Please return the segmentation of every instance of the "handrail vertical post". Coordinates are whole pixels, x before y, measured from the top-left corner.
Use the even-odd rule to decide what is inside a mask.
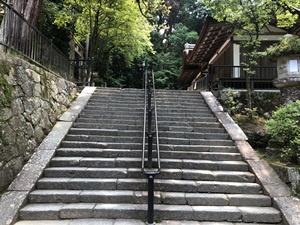
[[[156,224],[154,222],[154,175],[149,175],[148,178],[148,218],[147,225],[152,225]]]

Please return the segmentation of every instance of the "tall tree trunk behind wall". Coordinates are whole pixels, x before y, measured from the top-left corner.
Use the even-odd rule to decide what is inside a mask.
[[[13,5],[14,9],[24,16],[25,19],[31,24],[35,26],[36,26],[39,16],[40,13],[42,0],[11,0],[11,2]]]
[[[0,35],[0,41],[7,46],[12,47],[18,50],[18,48],[26,48],[22,46],[31,46],[35,42],[32,37],[33,31],[22,19],[7,8],[5,14],[6,19],[1,22]],[[38,21],[39,16],[42,4],[42,0],[7,0],[7,3],[11,4],[14,10],[21,14],[30,25],[36,26]]]

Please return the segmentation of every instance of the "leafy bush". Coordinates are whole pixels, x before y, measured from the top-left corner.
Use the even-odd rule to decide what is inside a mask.
[[[232,115],[239,113],[240,113],[241,109],[243,105],[243,104],[239,102],[240,93],[230,88],[226,89],[224,89],[224,90],[221,97],[220,102],[226,109],[229,114]]]
[[[276,144],[277,154],[283,159],[290,162],[296,162],[300,157],[300,125],[299,121],[300,117],[300,100],[281,107],[274,113],[270,120],[267,121],[266,126],[267,130],[271,136],[271,142]]]
[[[267,49],[267,54],[269,58],[277,57],[285,55],[295,54],[299,54],[300,52],[300,38],[297,36],[289,35],[285,35],[280,41],[280,42],[275,44],[271,46]]]

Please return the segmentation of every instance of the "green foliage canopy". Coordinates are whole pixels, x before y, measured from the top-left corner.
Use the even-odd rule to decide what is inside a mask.
[[[100,54],[109,56],[112,50],[118,49],[125,57],[125,61],[129,64],[133,61],[134,57],[139,57],[148,51],[152,52],[152,44],[150,41],[150,33],[153,28],[149,23],[145,17],[141,16],[138,5],[131,0],[105,0],[101,1],[97,0],[84,0],[80,1],[74,0],[64,0],[63,7],[57,15],[54,23],[60,27],[74,27],[75,31],[75,36],[80,40],[85,41],[88,37],[90,40],[90,56],[94,56]]]
[[[300,5],[300,0],[225,0],[197,0],[204,3],[210,9],[213,17],[218,21],[225,21],[231,23],[234,27],[235,34],[242,36],[246,36],[244,46],[249,48],[249,65],[255,65],[256,61],[256,58],[262,55],[261,53],[257,52],[257,48],[260,44],[259,36],[266,25],[273,23],[282,28],[290,28],[297,22],[299,10],[297,9]]]

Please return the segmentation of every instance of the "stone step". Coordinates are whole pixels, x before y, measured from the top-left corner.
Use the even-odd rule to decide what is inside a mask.
[[[186,108],[163,108],[157,107],[157,111],[161,114],[174,113],[197,113],[195,114],[200,113],[204,113],[211,114],[211,111],[210,110],[206,108],[196,109],[190,108],[192,109]]]
[[[95,105],[113,105],[122,104],[127,105],[127,106],[132,104],[135,105],[144,105],[144,99],[137,99],[127,98],[121,99],[111,98],[93,97],[95,98],[91,97],[88,103],[88,104]]]
[[[139,97],[143,97],[144,96],[144,92],[143,90],[131,91],[127,90],[123,91],[125,90],[115,91],[99,91],[95,90],[95,93],[94,91],[93,96],[105,97],[108,96],[108,97],[113,96],[130,96],[135,98]]]
[[[97,106],[87,105],[85,108],[85,110],[92,111],[106,112],[107,111],[118,111],[125,112],[134,110],[138,112],[143,112],[144,110],[144,106],[142,105],[127,105],[126,107],[124,106],[115,105],[111,105],[107,107],[105,107],[102,105]]]
[[[103,219],[100,218],[96,219],[82,219],[60,220],[26,220],[19,221],[14,225],[39,225],[43,224],[52,225],[93,225],[97,224],[106,225],[145,225],[145,221],[144,223],[141,219]],[[214,222],[207,222],[183,220],[180,221],[176,220],[160,220],[158,225],[216,225],[216,223]],[[258,223],[244,223],[238,222],[240,223],[222,222],[217,222],[217,225],[252,225],[250,224],[259,225],[283,225],[280,223],[267,223],[269,224],[262,223],[256,224]],[[146,221],[146,219],[143,220]]]
[[[98,107],[98,108],[102,107],[103,108],[118,107],[122,108],[123,107],[127,108],[129,105],[133,107],[134,108],[144,108],[144,101],[133,101],[129,103],[121,101],[115,102],[108,101],[104,102],[90,101],[89,102],[87,106],[93,108]]]
[[[119,124],[136,125],[141,125],[143,122],[140,117],[138,117],[140,118],[135,120],[131,118],[125,119],[122,116],[122,118],[104,119],[103,119],[87,118],[81,117],[77,119],[76,122],[83,123],[91,123],[108,124]]]
[[[71,148],[59,148],[56,153],[57,156],[64,157],[100,157],[107,158],[114,157],[112,158],[121,157],[131,157],[135,158],[141,156],[141,150],[121,149],[93,149]],[[242,159],[240,153],[224,152],[199,152],[193,151],[195,152],[183,151],[167,151],[161,150],[160,153],[161,158],[185,159],[203,160],[220,161],[238,161]]]
[[[119,136],[87,135],[73,135],[69,134],[68,136],[67,134],[64,140],[67,141],[89,142],[97,142],[118,143],[142,143],[142,136],[137,137],[123,136]],[[162,144],[170,144],[174,145],[178,144],[189,145],[206,145],[210,146],[214,145],[223,146],[233,146],[233,142],[230,140],[205,139],[196,139],[178,138],[164,137],[160,137],[159,139],[159,143]],[[155,137],[154,140],[155,142]]]
[[[232,146],[235,144],[230,140],[219,140],[211,139],[213,140],[207,139],[195,139],[177,138],[166,138],[163,137],[159,138],[159,143],[162,144],[170,144],[177,145],[175,144],[190,145],[204,145],[211,146],[215,145],[220,146]]]
[[[121,149],[142,149],[142,143],[122,143],[104,142],[93,142],[75,141],[62,141],[61,146],[63,148],[101,148],[112,149],[116,148]]]
[[[175,112],[164,110],[160,110],[158,107],[157,112],[158,117],[164,116],[179,117],[197,117],[201,116],[210,117],[214,117],[214,115],[210,113],[212,112],[208,110],[194,111],[181,111]]]
[[[124,190],[147,191],[147,182],[146,178],[82,178],[74,177],[76,178],[68,177],[44,177],[37,181],[37,188],[43,190],[55,190],[59,189],[66,190]],[[179,189],[181,192],[194,193],[207,193],[240,194],[261,194],[262,192],[260,185],[256,183],[238,182],[207,181],[187,180],[165,179],[155,179],[155,191],[174,192],[178,192]]]
[[[75,128],[71,128],[69,132],[69,134],[78,135],[91,135],[112,136],[133,137],[142,137],[142,131],[138,130],[129,130],[107,129],[97,129]],[[211,139],[228,140],[230,136],[226,133],[212,133],[204,132],[206,133],[188,132],[180,132],[164,131],[166,132],[161,132],[159,133],[159,137],[164,138],[162,137],[181,138],[186,138],[197,139],[195,138],[204,139]]]
[[[184,121],[193,122],[217,122],[217,119],[215,117],[211,116],[206,117],[202,116],[202,117],[197,116],[191,117],[184,117],[176,116],[178,117],[172,116],[161,116],[161,114],[158,118],[158,121],[179,121],[186,122]]]
[[[117,116],[120,116],[125,114],[138,116],[143,116],[144,112],[144,110],[143,108],[135,109],[129,107],[127,108],[107,108],[109,109],[101,108],[89,109],[89,108],[84,110],[84,113],[87,114],[101,114],[105,113]],[[142,118],[144,117],[140,117]]]
[[[69,134],[68,136],[67,134],[64,140],[67,141],[71,141],[90,142],[101,142],[120,143],[142,143],[142,136],[137,137],[123,136],[112,136],[94,135],[73,135]]]
[[[94,135],[113,136],[117,136],[136,137],[142,137],[142,131],[140,130],[127,130],[109,129],[93,129],[87,128],[89,129],[83,128],[76,128],[72,127],[69,131],[69,134],[80,135]]]
[[[75,161],[74,158],[72,162],[66,160],[58,162],[57,160],[51,163],[52,166],[64,166],[62,167],[52,167],[45,169],[44,174],[45,177],[78,178],[143,178],[144,176],[141,172],[140,166],[141,162],[135,163],[132,168],[123,168],[119,167],[125,162],[114,162],[106,160],[98,161],[94,160],[94,161],[88,159],[80,161],[77,166],[74,162],[73,167],[65,167]],[[159,179],[172,179],[185,180],[210,181],[233,182],[245,182],[250,183],[255,181],[255,177],[250,173],[246,171],[224,171],[215,171],[195,169],[169,169],[166,166],[162,171],[164,172],[156,176]],[[116,168],[108,168],[108,166],[115,164]],[[90,165],[94,167],[84,167]],[[99,168],[104,167],[106,168]]]
[[[21,220],[40,219],[44,220],[48,219],[52,220],[59,219],[97,218],[106,218],[113,219],[117,218],[128,219],[138,219],[147,217],[147,205],[143,204],[118,204],[90,203],[73,203],[69,204],[59,203],[50,203],[48,204],[31,204],[24,207],[20,212],[20,216]],[[212,221],[216,222],[220,221],[253,222],[258,222],[278,223],[281,221],[280,212],[273,208],[267,207],[219,206],[202,206],[162,205],[160,204],[155,207],[156,216],[161,219],[176,220],[180,219],[185,220]]]
[[[78,128],[82,128],[99,129],[110,129],[127,130],[142,130],[143,128],[143,124],[141,123],[140,125],[136,125],[120,124],[102,124],[92,123],[94,122],[89,123],[83,122],[85,123],[79,122],[75,122],[73,126],[73,127]]]
[[[125,120],[130,120],[134,119],[139,120],[143,120],[143,115],[130,115],[132,114],[124,115],[121,116],[119,115],[105,114],[91,114],[83,112],[82,112],[79,117],[80,118],[84,118],[101,119],[109,119],[113,120],[114,119],[123,118]]]
[[[141,150],[142,144],[134,143],[117,143],[95,142],[86,142],[66,141],[62,141],[61,146],[61,148],[84,148],[89,149],[93,148],[98,149],[129,149],[134,150],[138,149]],[[163,151],[163,150],[168,151],[183,151],[204,152],[225,152],[229,153],[230,152],[234,153],[238,151],[236,147],[237,146],[219,146],[197,145],[178,145],[164,144],[160,144],[160,150]],[[155,150],[157,145],[153,145],[153,149]]]
[[[30,203],[106,203],[123,203],[142,204],[147,202],[147,192],[141,191],[113,190],[36,190],[30,193],[29,198]],[[181,205],[187,205],[220,206],[248,206],[267,207],[272,205],[270,197],[258,194],[247,195],[243,194],[221,194],[199,193],[164,192],[154,192],[154,204]]]
[[[221,127],[220,123],[214,122],[192,122],[174,121],[163,121],[160,119],[158,119],[158,126],[163,127],[172,127],[176,126],[183,127],[210,127],[219,128]]]
[[[161,158],[161,164],[162,168],[187,169],[209,170],[213,170],[215,171],[219,170],[224,171],[248,171],[248,164],[242,161],[219,161],[207,160],[185,159],[171,159]],[[105,168],[110,166],[114,168],[116,167],[133,168],[141,168],[141,158],[129,158],[125,157],[107,158],[100,158],[95,156],[93,157],[57,157],[52,160],[52,165],[59,166],[68,166],[91,167],[100,167]]]
[[[206,105],[206,104],[203,103],[197,104],[185,102],[177,103],[165,103],[157,102],[157,107],[160,109],[167,109],[171,108],[174,109],[178,108],[179,109],[183,109],[188,108],[196,110],[201,109],[208,109]]]
[[[179,151],[184,151],[203,152],[225,152],[230,153],[228,152],[234,153],[238,152],[238,150],[236,146],[216,146],[198,145],[174,145],[164,144],[160,144],[160,150]],[[154,144],[154,150],[156,146]]]
[[[158,126],[158,130],[160,131],[169,132],[167,131],[178,132],[191,132],[200,133],[204,132],[211,133],[224,133],[225,131],[225,129],[220,127],[202,127],[182,126]]]
[[[229,140],[230,138],[230,136],[226,133],[206,133],[206,130],[203,130],[203,133],[193,132],[179,132],[181,131],[174,132],[170,131],[160,132],[159,135],[160,138],[166,137],[177,138],[196,139],[198,138],[201,139],[212,139],[225,140]]]
[[[203,99],[199,98],[185,98],[169,97],[162,98],[158,97],[156,100],[157,104],[173,104],[171,103],[178,104],[185,103],[191,105],[189,106],[196,105],[205,105],[205,101]]]

